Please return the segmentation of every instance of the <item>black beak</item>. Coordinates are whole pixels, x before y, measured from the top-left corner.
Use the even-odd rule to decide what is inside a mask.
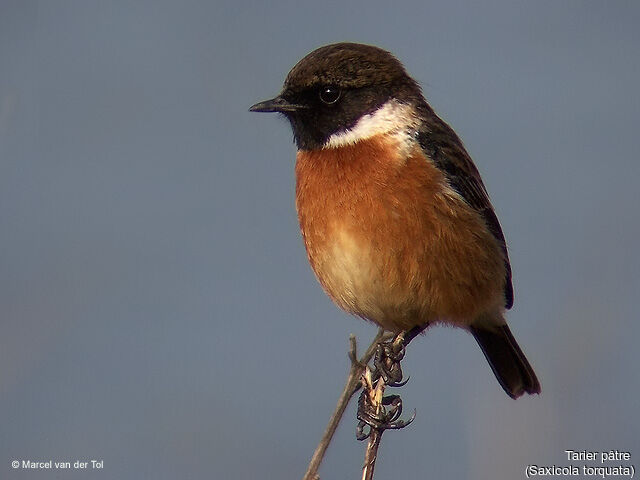
[[[249,111],[254,112],[294,112],[303,109],[307,108],[305,105],[293,104],[289,102],[280,96],[279,96],[272,99],[257,103],[249,108]]]

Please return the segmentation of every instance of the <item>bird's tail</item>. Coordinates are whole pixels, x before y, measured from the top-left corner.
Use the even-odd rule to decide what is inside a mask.
[[[541,390],[540,384],[531,366],[513,336],[507,325],[500,326],[471,326],[470,330],[483,352],[492,370],[501,386],[510,397],[516,399],[525,393],[532,394],[538,394]]]

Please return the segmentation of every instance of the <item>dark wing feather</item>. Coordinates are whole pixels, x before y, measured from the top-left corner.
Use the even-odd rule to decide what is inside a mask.
[[[511,269],[504,235],[478,171],[459,138],[451,128],[433,112],[429,111],[422,130],[418,132],[418,139],[422,148],[428,156],[445,175],[451,187],[463,197],[465,201],[479,213],[485,221],[488,229],[499,243],[504,254],[506,276],[505,281],[505,306],[508,310],[513,304],[513,290]]]

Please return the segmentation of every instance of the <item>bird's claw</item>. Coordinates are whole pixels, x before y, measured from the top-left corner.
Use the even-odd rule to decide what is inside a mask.
[[[364,440],[369,437],[372,429],[380,431],[391,429],[400,429],[409,425],[415,418],[416,414],[415,409],[412,416],[407,420],[399,420],[402,413],[402,401],[399,395],[390,395],[382,398],[381,406],[378,408],[373,403],[370,396],[366,390],[363,390],[358,401],[358,406],[357,417],[359,421],[356,430],[356,438],[359,440]],[[368,425],[369,429],[365,429]]]
[[[381,377],[387,386],[398,387],[405,385],[406,381],[402,382],[403,376],[401,362],[405,355],[405,350],[404,335],[400,334],[394,339],[390,341],[378,344],[374,358],[375,377]]]

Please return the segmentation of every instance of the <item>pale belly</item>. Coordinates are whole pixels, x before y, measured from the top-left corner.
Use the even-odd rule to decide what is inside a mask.
[[[431,311],[429,303],[425,298],[420,298],[422,291],[417,281],[418,271],[411,271],[411,263],[403,262],[400,254],[379,247],[369,239],[345,229],[337,228],[327,241],[325,248],[310,260],[317,277],[331,298],[342,308],[348,312],[370,320],[389,330],[394,331],[409,329],[436,319],[435,312]]]

